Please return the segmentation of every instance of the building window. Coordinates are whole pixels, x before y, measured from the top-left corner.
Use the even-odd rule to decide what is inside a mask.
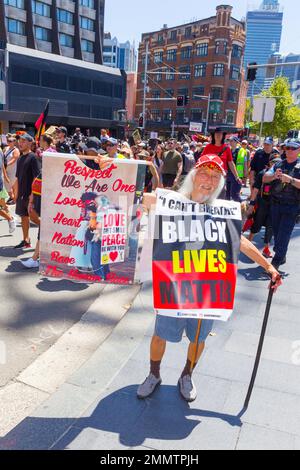
[[[242,56],[243,51],[242,47],[239,46],[234,44],[233,46],[232,53],[232,57],[237,58],[241,58]]]
[[[32,9],[33,13],[38,15],[47,17],[51,17],[51,10],[49,5],[42,2],[33,0],[32,3]]]
[[[171,49],[167,51],[167,61],[174,62],[176,61],[177,57],[177,50],[175,49]]]
[[[215,53],[216,55],[220,55],[222,54],[227,55],[227,53],[228,43],[225,41],[216,41],[215,46]]]
[[[159,52],[155,52],[154,55],[154,63],[161,63],[163,60],[163,52],[161,51]]]
[[[42,83],[40,84],[44,87],[57,89],[66,90],[67,90],[67,76],[65,75],[54,73],[49,71],[45,72],[43,70],[41,79]]]
[[[179,68],[180,76],[179,74],[179,79],[184,80],[189,80],[191,77],[191,67],[189,66],[183,66]]]
[[[94,0],[80,0],[80,5],[88,7],[92,9],[94,9],[95,5],[94,4]]]
[[[103,62],[109,64],[113,63],[112,62],[112,57],[110,56],[105,56],[104,54],[103,58]]]
[[[160,120],[160,110],[155,109],[151,111],[151,116],[153,121],[157,121],[156,122]]]
[[[194,87],[192,92],[192,96],[193,100],[201,100],[200,96],[204,96],[205,91],[204,87]]]
[[[230,79],[235,80],[239,80],[240,78],[240,67],[233,65],[232,67],[231,65],[230,78]]]
[[[177,95],[180,96],[187,96],[189,92],[188,93],[188,88],[179,88],[177,91]]]
[[[25,35],[26,33],[26,28],[25,23],[11,18],[8,18],[6,19],[7,23],[7,30],[9,33],[13,33],[26,36]]]
[[[165,92],[167,98],[175,97],[174,96],[174,89],[166,89]]]
[[[11,81],[13,82],[34,85],[39,86],[40,84],[40,74],[39,70],[28,68],[30,67],[25,67],[17,65],[13,65],[12,67],[11,65]]]
[[[183,124],[184,123],[185,113],[184,111],[178,110],[176,112],[176,122],[180,124]]]
[[[200,43],[202,44],[197,44],[196,49],[196,55],[199,56],[207,56],[208,54],[208,43]]]
[[[171,40],[172,40],[176,41],[177,39],[177,30],[173,30],[172,32],[171,30]]]
[[[85,52],[94,53],[94,42],[84,39],[82,39],[81,42],[82,47],[82,51]]]
[[[230,110],[226,111],[226,124],[228,124],[233,125],[235,121],[235,111],[233,110]]]
[[[93,84],[93,94],[103,96],[113,97],[113,91],[112,84],[107,82],[98,81],[94,81]]]
[[[103,52],[106,53],[112,53],[112,49],[111,46],[104,46],[103,48]]]
[[[211,91],[211,99],[214,100],[222,100],[222,88],[218,87],[213,87]]]
[[[161,90],[153,90],[152,93],[152,97],[155,99],[159,99],[161,96]]]
[[[66,10],[58,8],[57,11],[57,18],[60,22],[72,25],[74,24],[74,15],[70,12]]]
[[[214,67],[213,72],[213,76],[224,76],[225,67],[224,64],[215,64]]]
[[[95,29],[94,25],[94,21],[91,19],[81,16],[80,17],[80,27],[87,30],[94,31]]]
[[[236,103],[237,101],[238,94],[238,90],[233,88],[229,88],[228,91],[227,101],[228,100],[230,102]]]
[[[20,9],[24,9],[25,8],[24,5],[24,0],[4,0],[4,4],[15,7]]]
[[[35,35],[37,40],[51,42],[52,39],[50,30],[42,27],[37,27],[36,25],[35,30]]]
[[[82,93],[86,93],[90,94],[91,92],[91,82],[90,80],[78,77],[73,76],[69,78],[69,90]]]
[[[192,57],[192,47],[190,46],[188,47],[183,47],[181,50],[181,58],[184,59],[188,59]]]
[[[185,30],[185,38],[191,38],[192,34],[192,27],[187,27]]]
[[[164,109],[166,110],[163,110],[163,120],[166,121],[171,121],[172,119],[172,110],[168,109]]]
[[[161,82],[162,80],[162,73],[160,73],[158,72],[155,76],[155,81],[157,82]]]
[[[215,53],[216,55],[220,54],[221,47],[220,44],[221,44],[220,41],[216,41],[215,46]]]
[[[159,44],[163,44],[164,42],[164,37],[161,33],[161,35],[158,35],[158,42]]]
[[[202,122],[203,116],[203,110],[199,109],[192,109],[191,112],[191,120],[195,122]]]
[[[60,44],[63,46],[73,48],[74,46],[74,37],[70,35],[62,33],[61,32],[59,36],[60,40]]]
[[[195,78],[204,77],[206,76],[206,64],[197,64],[199,65],[195,65],[195,67],[194,74]]]
[[[165,76],[167,81],[170,81],[175,80],[175,75],[173,71],[169,70],[168,69],[166,76]]]

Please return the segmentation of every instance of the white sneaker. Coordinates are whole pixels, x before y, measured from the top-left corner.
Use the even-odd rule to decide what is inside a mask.
[[[190,375],[188,374],[179,379],[178,383],[181,395],[188,402],[192,402],[196,400],[197,396],[197,391],[194,383]]]
[[[161,384],[162,380],[161,379],[156,377],[152,374],[150,374],[146,379],[143,384],[141,384],[138,388],[137,393],[137,397],[141,399],[144,399],[150,396],[155,390],[157,386]]]
[[[9,229],[9,233],[12,234],[16,229],[16,220],[17,219],[13,218],[9,221],[8,220]]]
[[[21,261],[22,265],[27,268],[29,269],[38,268],[39,268],[39,262],[34,260],[31,258],[25,261]]]

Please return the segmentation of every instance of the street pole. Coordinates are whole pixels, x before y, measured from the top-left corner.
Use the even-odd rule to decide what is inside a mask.
[[[260,143],[261,141],[263,130],[263,126],[265,117],[265,113],[267,104],[265,102],[263,106],[262,117],[260,131]]]
[[[207,115],[206,120],[206,135],[208,134],[209,124],[209,117],[210,107],[211,99],[211,95],[209,92],[208,99]]]
[[[171,134],[172,138],[174,138],[175,134],[175,123],[173,119],[172,124],[172,136]]]
[[[143,117],[143,130],[145,133],[146,121],[146,102],[147,88],[148,80],[147,76],[148,70],[148,63],[149,47],[149,43],[147,40],[146,45],[145,65],[144,76],[144,85],[143,104],[143,109],[142,113]]]

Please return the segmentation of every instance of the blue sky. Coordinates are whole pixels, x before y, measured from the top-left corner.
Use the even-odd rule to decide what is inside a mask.
[[[233,16],[238,19],[246,16],[247,6],[256,5],[260,4],[261,0],[230,0],[226,2],[211,0],[106,0],[105,31],[109,31],[122,42],[128,39],[131,41],[135,39],[137,46],[141,37],[141,33],[151,31],[159,30],[165,22],[169,26],[174,26],[188,22],[194,19],[200,19],[215,15],[215,7],[223,3],[230,4],[234,7]],[[286,53],[291,52],[300,53],[299,1],[300,0],[279,0],[284,10],[284,26],[281,47],[281,52]]]

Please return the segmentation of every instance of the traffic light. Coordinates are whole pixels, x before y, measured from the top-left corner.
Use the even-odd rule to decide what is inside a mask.
[[[252,82],[256,80],[257,70],[259,69],[255,68],[251,69],[248,68],[247,75],[247,81]],[[254,62],[249,64],[250,66],[257,65],[257,62]]]
[[[185,98],[183,95],[179,95],[177,98],[177,107],[182,107],[184,106]]]
[[[139,121],[139,127],[142,128],[143,128],[143,125],[144,121],[143,116],[140,116]]]
[[[186,106],[189,102],[189,98],[190,99],[188,95],[185,95],[185,99],[184,102]]]

